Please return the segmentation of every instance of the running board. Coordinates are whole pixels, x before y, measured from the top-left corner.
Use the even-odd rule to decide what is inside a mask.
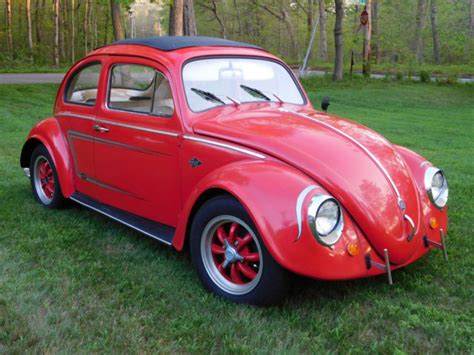
[[[80,204],[104,215],[152,238],[171,246],[175,231],[175,228],[170,227],[119,209],[109,206],[80,193],[76,192],[69,198],[72,200]]]

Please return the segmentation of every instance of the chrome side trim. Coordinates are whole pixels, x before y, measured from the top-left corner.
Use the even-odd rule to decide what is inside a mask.
[[[163,153],[153,150],[145,148],[142,148],[138,146],[129,145],[124,143],[119,142],[91,136],[77,131],[72,130],[68,130],[68,135],[72,138],[76,138],[92,142],[100,143],[108,145],[117,146],[121,148],[150,155],[159,156],[170,156],[169,154]]]
[[[30,168],[23,168],[23,172],[26,177],[29,178],[30,178]]]
[[[180,134],[161,130],[152,129],[144,127],[114,122],[96,118],[92,116],[88,116],[75,114],[65,113],[58,113],[54,116],[61,116],[66,117],[77,118],[94,121],[101,123],[109,124],[109,125],[122,127],[127,128],[153,133],[170,136],[176,137]]]
[[[101,123],[102,123],[114,126],[122,127],[142,131],[163,135],[175,137],[179,137],[177,136],[180,134],[172,132],[153,129],[148,128],[139,126],[132,125],[121,123],[109,121],[101,119],[96,119],[96,122]]]
[[[92,116],[81,115],[77,114],[65,113],[56,113],[55,117],[56,116],[61,116],[65,117],[78,118],[88,120],[94,121],[92,120],[96,119]]]
[[[171,245],[171,243],[160,238],[141,229],[126,222],[107,213],[94,207],[83,202],[71,196],[70,199],[84,206],[102,214],[129,227],[150,237],[163,243],[167,245]]]
[[[186,135],[184,135],[183,138],[189,140],[199,142],[216,146],[229,149],[236,151],[261,159],[265,159],[266,157],[265,155],[251,151],[246,149],[231,145],[214,141],[195,137]]]
[[[303,190],[302,190],[297,199],[296,206],[296,216],[298,228],[298,234],[296,240],[297,241],[301,238],[302,230],[302,206],[305,199],[309,193],[317,187],[316,185],[309,185]]]
[[[355,144],[367,154],[378,167],[382,172],[390,183],[397,196],[399,203],[401,199],[402,201],[401,195],[399,191],[391,177],[387,171],[378,159],[361,143],[354,138],[337,128],[327,123],[314,118],[304,114],[299,113],[294,111],[283,109],[278,109],[283,112],[287,112],[309,119],[326,127],[334,131],[343,136]]]
[[[423,161],[420,165],[420,168],[426,165],[430,165],[432,164],[428,161],[427,160]]]

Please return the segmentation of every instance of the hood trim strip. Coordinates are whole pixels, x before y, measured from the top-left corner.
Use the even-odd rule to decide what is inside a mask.
[[[189,140],[207,144],[217,146],[222,148],[226,148],[232,150],[245,154],[249,155],[253,157],[261,159],[265,159],[266,157],[265,155],[251,151],[247,149],[241,148],[233,145],[222,143],[215,141],[201,138],[193,137],[195,136],[184,135],[183,138]]]
[[[403,201],[400,193],[393,180],[385,168],[378,159],[374,156],[372,152],[370,152],[368,148],[354,138],[347,134],[341,130],[327,123],[301,113],[293,111],[280,108],[279,110],[283,112],[287,112],[306,118],[322,125],[334,131],[348,139],[355,144],[361,149],[369,156],[382,172],[390,183],[393,189],[397,196],[400,207],[400,201]]]

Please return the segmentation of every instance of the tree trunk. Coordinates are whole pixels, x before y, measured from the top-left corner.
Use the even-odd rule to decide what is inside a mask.
[[[66,42],[65,38],[66,34],[66,10],[65,6],[67,0],[60,0],[59,5],[59,17],[60,29],[59,33],[60,33],[59,47],[60,51],[60,61],[65,61],[66,57]]]
[[[111,16],[114,35],[114,37],[116,41],[121,40],[123,40],[125,37],[121,21],[121,17],[120,4],[117,3],[116,0],[110,0],[111,10]]]
[[[319,0],[319,30],[320,28],[319,35],[320,42],[319,51],[319,59],[325,61],[329,60],[328,59],[327,35],[326,33],[326,20],[325,5],[325,1],[323,0]]]
[[[239,7],[236,2],[236,0],[233,0],[233,3],[236,14],[237,20],[238,22],[239,38],[242,38],[243,34],[243,29],[242,24],[240,11]]]
[[[291,19],[286,9],[282,8],[281,13],[282,11],[282,17],[286,25],[288,32],[289,39],[291,44],[291,52],[290,56],[294,59],[296,59],[298,55],[298,46],[297,39],[295,35],[295,31],[292,20]]]
[[[306,43],[310,43],[311,39],[312,32],[314,20],[313,0],[307,0],[308,6],[306,10],[305,11],[307,16],[306,17],[306,33],[307,37],[306,39]],[[308,59],[311,58],[312,53],[312,49],[311,47],[309,57]]]
[[[170,19],[169,32],[170,36],[183,36],[184,32],[183,24],[184,12],[184,0],[174,0],[171,6],[170,11]]]
[[[367,0],[365,9],[368,14],[368,21],[366,25],[364,25],[364,33],[363,56],[363,75],[368,76],[370,75],[370,67],[371,47],[371,32],[372,34],[371,25],[372,20],[371,17],[371,10],[372,6],[371,1],[373,0]]]
[[[9,54],[12,59],[13,57],[13,47],[12,26],[12,17],[11,0],[6,0],[5,6],[6,8],[6,21],[7,41],[7,45]]]
[[[416,24],[414,44],[414,52],[419,63],[423,62],[423,31],[425,27],[426,9],[426,0],[418,0],[418,3],[416,17]]]
[[[438,28],[437,13],[437,4],[436,0],[431,0],[431,22],[433,41],[433,59],[436,64],[440,64],[441,60],[440,47],[440,40]]]
[[[371,55],[374,60],[375,58],[375,63],[379,63],[379,22],[378,20],[380,8],[380,4],[379,0],[373,0],[372,3],[372,9],[371,18],[372,26],[371,24],[372,30],[372,40],[371,38],[372,46]]]
[[[197,34],[197,30],[194,9],[194,1],[192,0],[184,0],[184,16],[183,20],[184,24],[184,35],[189,36],[196,36]]]
[[[343,24],[344,10],[343,8],[344,0],[335,0],[336,16],[335,24],[334,29],[335,51],[335,64],[333,76],[333,80],[337,81],[343,79]]]
[[[40,4],[40,0],[36,0],[35,5],[35,17],[34,21],[35,25],[36,41],[38,45],[39,44],[42,42],[41,35],[39,14]]]
[[[75,0],[71,0],[71,62],[74,63],[75,61]]]
[[[173,22],[175,9],[174,5],[174,1],[172,0],[170,1],[169,18],[169,22],[168,35],[171,36],[175,33],[174,20]]]
[[[474,34],[474,0],[470,0],[470,20],[468,36],[465,50],[467,58],[468,56],[468,59],[471,51]]]
[[[28,46],[29,50],[30,60],[33,60],[33,47],[32,30],[31,11],[31,0],[26,0],[26,4],[27,22],[27,28],[28,42]]]
[[[89,9],[89,0],[85,0],[84,5],[85,3],[84,13],[83,24],[82,28],[84,39],[84,54],[87,54],[88,52],[88,35],[87,28]]]
[[[54,0],[54,55],[54,66],[59,66],[59,0]]]

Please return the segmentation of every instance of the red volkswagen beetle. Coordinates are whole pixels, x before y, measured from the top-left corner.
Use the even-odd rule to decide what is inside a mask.
[[[391,271],[416,261],[435,247],[445,250],[444,238],[448,225],[447,212],[448,185],[444,172],[410,150],[393,144],[367,127],[314,109],[292,71],[278,58],[253,45],[220,39],[200,37],[163,37],[125,40],[97,49],[75,64],[67,73],[58,91],[53,116],[38,123],[31,131],[21,153],[21,166],[30,178],[35,198],[47,208],[57,208],[70,199],[179,250],[189,245],[193,263],[204,286],[212,292],[234,301],[256,304],[272,304],[284,297],[290,273],[326,280],[351,279],[386,274],[391,284]]]

